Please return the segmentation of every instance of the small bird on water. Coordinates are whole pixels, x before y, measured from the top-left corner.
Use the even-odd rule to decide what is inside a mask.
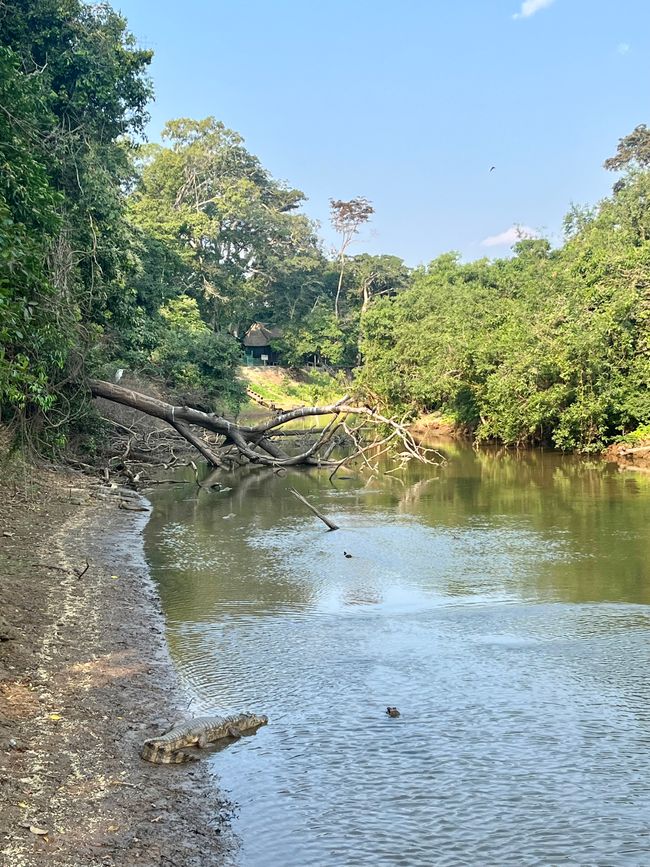
[[[352,558],[352,554],[348,553],[349,552],[344,551],[344,556],[349,559]]]
[[[395,707],[388,706],[386,710],[386,714],[391,717],[395,718],[400,716],[400,711]]]

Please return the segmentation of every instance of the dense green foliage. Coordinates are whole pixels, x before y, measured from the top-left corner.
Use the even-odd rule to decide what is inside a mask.
[[[240,136],[212,118],[201,121],[185,119],[168,122],[162,137],[170,146],[150,147],[143,162],[140,178],[130,204],[130,213],[136,225],[176,254],[184,267],[181,287],[198,301],[204,316],[213,329],[238,333],[258,312],[271,310],[279,287],[283,286],[292,267],[307,271],[320,261],[312,226],[306,217],[293,213],[303,199],[303,194],[274,181],[255,158],[244,147]]]
[[[509,444],[547,443],[566,449],[592,450],[650,420],[650,173],[632,167],[612,197],[603,201],[593,213],[572,212],[567,219],[567,241],[559,251],[542,240],[526,240],[516,244],[514,258],[461,264],[454,255],[443,255],[415,277],[414,286],[394,299],[378,301],[364,317],[362,346],[365,358],[361,380],[381,401],[393,407],[426,411],[440,409],[475,431],[479,439],[493,438]]]
[[[57,231],[59,224],[58,209],[59,199],[49,185],[41,148],[40,129],[49,119],[34,81],[22,82],[18,60],[10,51],[0,47],[0,105],[12,107],[12,115],[0,111],[0,163],[2,168],[0,194],[0,393],[8,402],[22,409],[30,402],[45,410],[51,407],[53,399],[48,387],[51,371],[62,363],[65,347],[57,345],[60,336],[49,320],[48,304],[52,291],[45,264],[49,238]]]
[[[15,418],[40,448],[63,446],[70,430],[83,425],[89,408],[84,384],[88,375],[112,376],[118,367],[155,377],[186,398],[235,408],[245,392],[236,372],[242,359],[241,337],[255,321],[281,329],[274,346],[284,364],[359,369],[358,380],[374,401],[408,412],[443,410],[479,436],[514,444],[539,443],[589,450],[649,424],[650,132],[643,124],[622,140],[605,167],[622,173],[611,196],[591,211],[574,208],[566,219],[566,242],[556,251],[544,240],[521,240],[510,259],[463,264],[450,253],[414,274],[397,257],[346,254],[359,226],[371,218],[375,208],[365,198],[332,201],[342,248],[330,259],[324,254],[313,223],[300,210],[304,194],[272,178],[238,135],[213,118],[170,120],[159,145],[143,144],[143,131],[152,90],[146,73],[152,54],[138,48],[122,17],[105,4],[89,6],[79,0],[6,0],[0,6],[0,403],[3,419]]]
[[[119,367],[157,377],[173,390],[234,408],[245,394],[236,374],[243,353],[239,339],[255,320],[282,326],[286,362],[297,364],[310,360],[342,367],[356,363],[359,295],[353,290],[335,318],[338,270],[323,254],[312,223],[298,209],[304,194],[274,180],[245,146],[240,136],[215,119],[169,121],[161,145],[143,145],[142,138],[151,86],[145,74],[152,55],[138,48],[122,17],[106,5],[88,6],[78,0],[9,0],[0,7],[0,158],[3,169],[0,196],[0,404],[3,416],[18,419],[38,447],[64,446],[69,429],[80,423],[88,409],[83,382],[88,375],[112,376]],[[352,290],[352,279],[342,288]]]
[[[185,295],[164,304],[159,313],[165,324],[161,329],[157,345],[153,350],[150,359],[156,373],[163,376],[167,383],[177,389],[184,389],[214,398],[227,405],[237,405],[241,397],[242,389],[232,374],[240,361],[239,345],[227,334],[216,332],[209,328],[201,318],[197,302]]]
[[[3,178],[0,205],[3,226],[0,259],[0,295],[2,307],[2,353],[0,357],[0,402],[28,423],[44,445],[63,445],[67,429],[84,410],[80,392],[86,367],[91,363],[109,322],[127,318],[128,249],[131,232],[124,218],[123,188],[130,171],[125,142],[142,131],[150,86],[144,74],[151,55],[136,48],[122,18],[107,6],[89,7],[77,0],[7,0],[0,9],[0,150]]]

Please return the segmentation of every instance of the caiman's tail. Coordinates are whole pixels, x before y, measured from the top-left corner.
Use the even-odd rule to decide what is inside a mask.
[[[163,745],[155,740],[147,740],[143,745],[141,752],[141,757],[145,760],[154,763],[182,763],[192,761],[198,761],[198,757],[192,754],[179,749],[170,749],[169,745]]]

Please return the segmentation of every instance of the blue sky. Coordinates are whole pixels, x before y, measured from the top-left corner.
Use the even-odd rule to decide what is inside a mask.
[[[392,253],[416,266],[448,250],[459,250],[466,259],[507,254],[509,229],[516,225],[531,227],[559,243],[563,216],[570,203],[594,203],[609,191],[614,178],[602,169],[603,160],[615,152],[617,141],[639,123],[650,122],[650,0],[520,0],[241,0],[115,0],[142,46],[155,50],[152,71],[157,97],[151,108],[150,138],[156,140],[167,118],[215,116],[244,136],[247,146],[273,175],[303,190],[309,198],[304,210],[319,222],[327,245],[336,241],[328,220],[328,199],[364,195],[372,201],[377,213],[350,252]]]

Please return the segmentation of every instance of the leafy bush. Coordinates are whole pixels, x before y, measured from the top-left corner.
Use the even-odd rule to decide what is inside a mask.
[[[478,439],[496,439],[509,444],[546,443],[563,449],[598,450],[627,431],[650,421],[650,172],[633,171],[616,194],[583,220],[570,219],[570,236],[562,249],[553,252],[546,241],[523,241],[516,245],[513,259],[462,264],[451,254],[440,257],[416,275],[413,286],[395,297],[375,304],[362,319],[362,348],[364,363],[359,379],[368,390],[396,410],[413,407],[422,412],[439,410],[474,428]]]
[[[198,304],[191,298],[184,296],[164,304],[160,312],[164,325],[160,330],[158,345],[151,354],[151,362],[170,387],[198,392],[209,399],[217,399],[229,407],[236,409],[245,395],[245,389],[236,377],[237,369],[242,359],[242,353],[239,343],[227,334],[212,332],[201,318]]]
[[[650,441],[650,423],[641,425],[635,430],[623,436],[621,440],[629,443],[636,444]]]

